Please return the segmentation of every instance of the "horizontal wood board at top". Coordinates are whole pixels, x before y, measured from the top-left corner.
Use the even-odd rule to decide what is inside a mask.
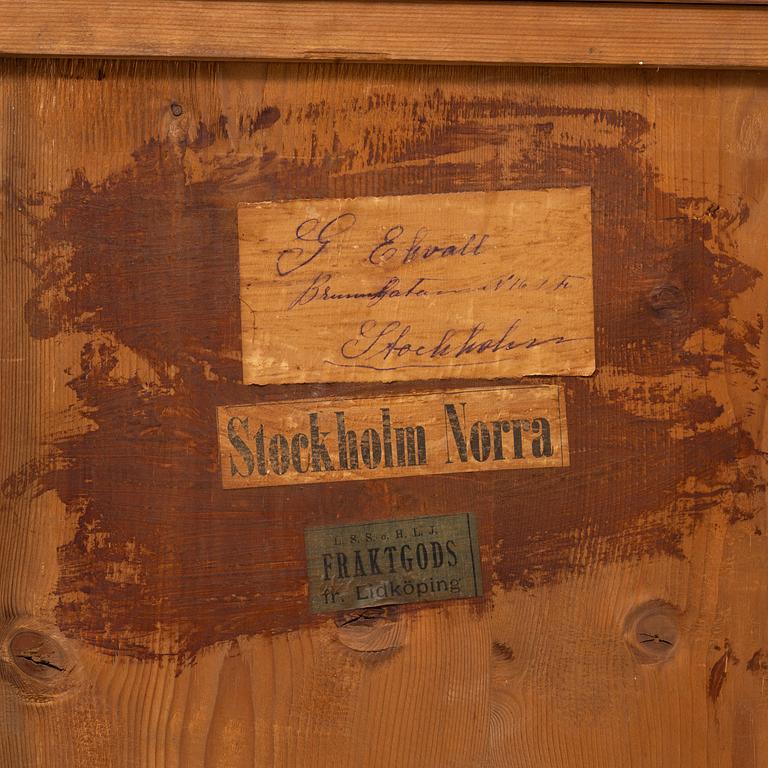
[[[768,756],[766,594],[762,575],[768,551],[764,499],[765,331],[759,320],[767,301],[764,244],[768,236],[768,82],[762,73],[334,65],[15,61],[4,63],[0,80],[3,268],[0,473],[1,505],[0,765],[75,768],[304,766],[562,768],[762,768]],[[223,490],[217,454],[215,408],[253,401],[255,389],[242,385],[236,206],[249,201],[570,187],[592,188],[597,373],[585,379],[565,377],[570,467],[282,488]],[[486,597],[323,619],[308,614],[302,529],[346,520],[468,513],[476,514]],[[380,395],[377,385],[310,385],[312,398]],[[268,387],[263,398],[306,398],[305,386]],[[386,391],[417,396],[427,388],[399,382]]]
[[[45,0],[31,4],[0,0],[4,22],[0,30],[0,52],[8,55],[267,60],[396,61],[465,63],[764,68],[768,59],[768,27],[765,8],[757,6],[724,6],[479,2],[436,3],[432,2],[378,3],[343,0],[250,0],[206,0],[110,0],[97,4],[81,0]]]

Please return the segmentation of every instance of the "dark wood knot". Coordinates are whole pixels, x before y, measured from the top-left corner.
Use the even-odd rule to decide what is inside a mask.
[[[396,650],[405,643],[405,625],[400,616],[399,606],[380,606],[350,611],[337,615],[336,620],[339,641],[348,648],[359,652],[380,654],[384,652]]]
[[[689,310],[688,299],[685,292],[677,286],[672,284],[662,284],[652,289],[647,298],[648,304],[653,314],[658,318],[664,320],[672,320],[679,319],[687,315]]]
[[[68,661],[62,647],[52,638],[33,630],[20,630],[11,637],[9,644],[10,656],[22,672],[39,681],[47,683],[59,679],[68,672]]]
[[[0,652],[0,675],[19,689],[22,694],[36,698],[45,698],[64,692],[72,687],[77,677],[77,666],[74,654],[67,641],[60,636],[57,629],[33,618],[27,616],[25,620],[17,620],[6,627]]]
[[[625,634],[626,641],[634,656],[642,663],[654,663],[664,661],[673,655],[679,642],[680,622],[680,612],[672,606],[661,601],[652,601],[637,608],[629,614],[626,621]]]

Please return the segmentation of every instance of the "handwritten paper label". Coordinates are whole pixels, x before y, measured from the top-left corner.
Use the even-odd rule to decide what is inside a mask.
[[[474,515],[460,514],[313,528],[305,530],[310,607],[311,613],[322,613],[388,604],[423,602],[479,596],[483,593],[478,543]]]
[[[401,196],[246,204],[239,207],[241,305],[244,382],[254,384],[332,381],[386,381],[469,377],[486,379],[541,374],[589,375],[595,370],[591,238],[591,194],[588,188]]]
[[[563,391],[559,385],[522,385],[355,399],[299,400],[219,407],[217,411],[222,479],[224,488],[242,488],[478,471],[567,466],[569,462]]]

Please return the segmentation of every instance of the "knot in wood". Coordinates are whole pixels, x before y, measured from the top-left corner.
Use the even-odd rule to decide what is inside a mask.
[[[19,668],[26,674],[41,682],[47,682],[57,680],[67,672],[67,662],[64,651],[58,643],[52,638],[35,631],[27,630],[21,630],[12,636],[9,645],[11,657]]]
[[[338,640],[344,645],[353,650],[366,653],[380,653],[395,650],[403,645],[405,637],[405,630],[403,622],[398,619],[397,610],[395,606],[369,608],[348,612],[337,617],[336,622],[338,629]]]
[[[18,620],[5,629],[0,662],[1,675],[18,688],[21,693],[34,699],[44,699],[59,694],[72,687],[77,676],[75,660],[64,639],[59,637],[55,626],[49,632],[42,622],[27,617],[27,621]]]
[[[648,303],[653,314],[660,319],[669,320],[678,319],[685,316],[688,312],[688,300],[684,291],[677,286],[670,284],[662,284],[652,289],[648,296]]]
[[[634,656],[642,663],[652,663],[664,661],[674,655],[679,639],[679,612],[670,605],[657,600],[638,607],[627,618],[625,635],[627,643]]]

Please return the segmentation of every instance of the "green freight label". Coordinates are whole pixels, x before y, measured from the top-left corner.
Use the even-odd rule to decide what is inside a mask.
[[[311,613],[323,613],[382,605],[436,601],[479,596],[483,593],[479,552],[474,514],[466,514],[368,522],[335,526],[310,528],[305,531],[310,607]]]

